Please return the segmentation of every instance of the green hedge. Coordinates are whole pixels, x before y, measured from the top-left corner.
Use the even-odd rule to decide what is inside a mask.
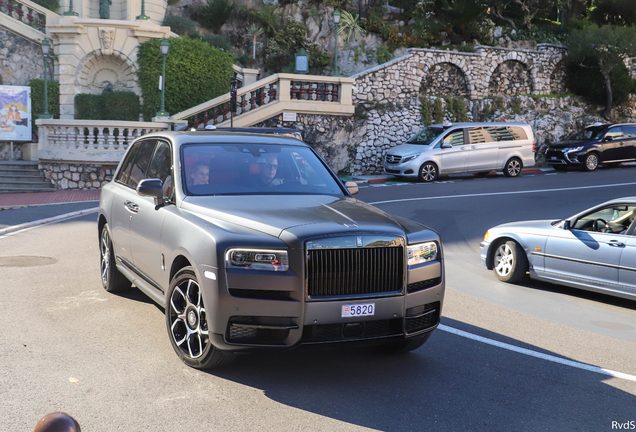
[[[99,95],[85,94],[80,94],[75,97],[75,118],[85,120],[111,120],[138,121],[141,107],[139,96],[132,92],[111,92]]]
[[[28,84],[31,88],[31,103],[32,119],[35,120],[44,112],[44,79],[31,79]],[[59,118],[60,107],[59,102],[59,84],[55,81],[48,80],[47,84],[48,102],[48,112],[55,118]]]
[[[170,27],[171,31],[181,36],[185,36],[195,32],[195,22],[192,20],[186,17],[176,15],[174,16],[169,16],[163,21],[162,25]]]
[[[230,80],[233,75],[233,57],[201,41],[178,38],[171,38],[169,52],[166,59],[165,109],[172,115],[229,92],[230,88]],[[138,81],[142,91],[143,101],[142,112],[145,120],[149,121],[159,111],[161,95],[158,84],[162,69],[162,58],[159,47],[161,40],[155,39],[140,45],[138,52]]]

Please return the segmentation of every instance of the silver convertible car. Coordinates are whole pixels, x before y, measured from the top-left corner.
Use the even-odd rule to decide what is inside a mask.
[[[609,201],[563,220],[528,221],[503,224],[488,230],[481,245],[481,262],[494,272],[495,276],[504,282],[519,282],[529,273],[532,278],[634,300],[636,299],[636,209],[636,196]]]
[[[343,184],[325,163],[308,145],[294,138],[251,133],[203,132],[170,132],[145,135],[131,144],[110,183],[102,189],[98,220],[102,286],[109,292],[130,288],[133,284],[164,308],[167,331],[174,350],[184,363],[197,369],[211,368],[228,363],[239,351],[288,349],[303,345],[370,343],[392,352],[410,351],[422,345],[439,324],[445,289],[442,245],[436,232],[410,220],[392,216],[351,197],[359,191],[354,181]]]

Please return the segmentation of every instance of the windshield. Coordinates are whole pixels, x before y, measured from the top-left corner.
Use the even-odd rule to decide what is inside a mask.
[[[317,194],[344,195],[339,184],[322,162],[310,148],[298,146],[252,144],[192,144],[182,146],[182,159],[181,164],[184,192],[189,195],[273,194]]]
[[[595,140],[600,139],[603,132],[606,128],[603,126],[592,126],[594,127],[589,127],[570,136],[567,140]]]
[[[407,143],[412,144],[424,145],[428,145],[436,138],[443,133],[444,129],[437,127],[428,127],[423,129],[407,141]]]

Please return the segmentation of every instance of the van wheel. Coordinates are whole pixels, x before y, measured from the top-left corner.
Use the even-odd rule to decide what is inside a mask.
[[[599,162],[598,154],[593,152],[587,155],[584,160],[583,165],[583,169],[586,171],[593,171],[597,169]]]
[[[506,177],[517,177],[521,173],[522,165],[522,161],[517,158],[511,158],[506,164],[504,168],[503,172]]]
[[[419,180],[425,182],[431,182],[435,180],[438,176],[438,168],[434,163],[430,162],[425,162],[421,167],[419,173]]]

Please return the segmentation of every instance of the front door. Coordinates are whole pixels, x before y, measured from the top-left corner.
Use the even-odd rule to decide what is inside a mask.
[[[464,133],[463,129],[460,129],[449,132],[442,140],[442,144],[451,144],[451,147],[447,148],[441,148],[441,162],[440,173],[447,174],[466,172],[469,157],[470,149],[464,139]]]
[[[602,162],[622,161],[623,160],[629,159],[629,139],[624,136],[622,129],[622,127],[618,126],[610,128],[603,138],[602,150]]]

